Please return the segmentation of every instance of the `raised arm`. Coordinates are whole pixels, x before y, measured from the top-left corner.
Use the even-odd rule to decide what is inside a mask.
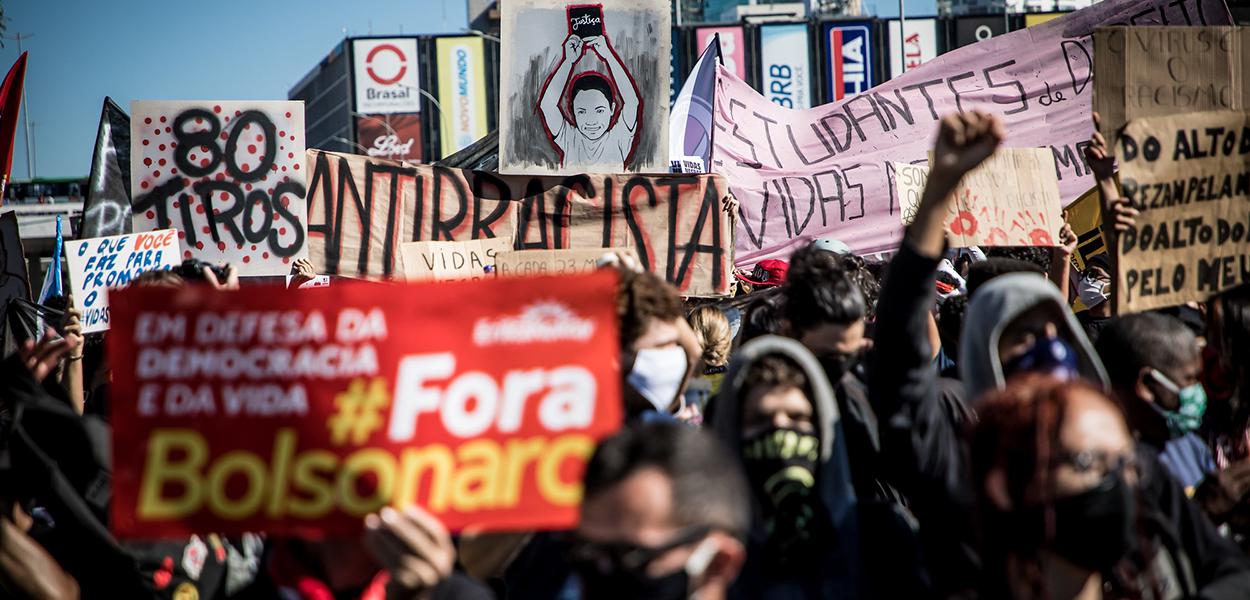
[[[563,56],[560,63],[552,75],[547,81],[540,95],[539,107],[548,130],[551,135],[557,135],[564,123],[564,118],[559,106],[561,95],[568,82],[573,67],[583,52],[583,41],[579,36],[569,35],[562,45],[563,49]]]
[[[1114,176],[1114,159],[1105,140],[1098,130],[1100,119],[1098,113],[1093,113],[1094,129],[1089,144],[1085,150],[1086,160],[1095,177],[1101,198],[1101,213],[1102,229],[1112,270],[1113,282],[1118,281],[1119,268],[1116,250],[1119,242],[1119,234],[1134,225],[1138,211],[1125,199],[1121,197]],[[1116,295],[1121,292],[1114,282],[1110,289],[1108,300],[1113,316],[1117,311]]]
[[[605,36],[595,36],[587,39],[587,45],[597,53],[608,67],[611,76],[622,97],[621,121],[631,133],[636,130],[640,110],[639,93],[635,83],[614,51]]]

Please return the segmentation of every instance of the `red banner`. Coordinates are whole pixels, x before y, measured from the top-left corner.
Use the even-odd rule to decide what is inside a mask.
[[[576,523],[583,467],[597,440],[619,428],[621,417],[614,273],[601,271],[581,276],[385,286],[358,282],[299,292],[255,287],[225,293],[199,289],[132,288],[114,292],[109,349],[113,371],[114,533],[120,538],[157,538],[209,532],[224,534],[254,531],[315,537],[359,532],[365,515],[386,506],[420,505],[436,515],[453,531],[469,526],[498,530],[565,528]]]

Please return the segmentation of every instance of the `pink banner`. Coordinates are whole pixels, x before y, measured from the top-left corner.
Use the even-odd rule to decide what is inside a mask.
[[[902,236],[890,161],[925,164],[939,117],[949,113],[976,109],[1002,115],[1009,130],[1005,146],[1051,148],[1065,206],[1094,185],[1081,153],[1091,132],[1093,29],[1113,25],[1227,25],[1232,21],[1223,0],[1108,0],[1058,19],[955,50],[855,97],[806,110],[790,110],[769,102],[728,69],[719,69],[712,170],[726,177],[740,205],[741,218],[736,240],[736,266],[747,267],[763,259],[787,257],[801,242],[827,236],[838,237],[861,255],[893,250]]]
[[[738,78],[745,78],[746,72],[744,30],[742,26],[724,26],[722,27],[707,27],[696,29],[696,47],[694,55],[699,56],[711,41],[716,34],[720,34],[720,41],[723,65]]]

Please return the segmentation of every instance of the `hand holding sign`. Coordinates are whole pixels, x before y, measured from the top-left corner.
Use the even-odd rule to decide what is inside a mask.
[[[377,515],[368,515],[365,520],[365,544],[389,574],[386,593],[387,598],[416,598],[429,593],[441,582],[450,576],[456,560],[456,551],[448,531],[437,518],[416,506],[410,506],[401,511],[385,508]]]

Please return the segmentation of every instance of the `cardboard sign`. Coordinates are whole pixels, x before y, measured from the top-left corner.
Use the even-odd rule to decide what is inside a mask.
[[[241,275],[285,275],[294,260],[308,256],[305,241],[305,213],[304,118],[302,102],[162,101],[136,101],[131,104],[131,173],[133,198],[133,231],[177,228],[183,257],[234,265]]]
[[[409,280],[432,280],[475,279],[493,278],[496,258],[499,252],[511,250],[513,243],[510,238],[486,238],[466,241],[410,242],[402,244],[405,277]]]
[[[164,538],[211,532],[227,535],[248,531],[311,537],[360,534],[364,516],[385,506],[420,505],[434,514],[453,532],[472,525],[489,530],[562,529],[576,524],[583,466],[600,438],[619,428],[622,416],[615,304],[616,273],[600,272],[584,276],[399,285],[385,288],[355,281],[303,292],[275,287],[213,292],[202,288],[129,288],[115,293],[109,356],[128,358],[112,361],[114,394],[132,401],[114,403],[112,531],[120,538]]]
[[[1063,223],[1057,182],[1049,150],[1037,148],[1002,148],[962,178],[955,191],[956,199],[945,220],[947,235],[955,247],[985,246],[1055,246]]]
[[[500,4],[501,20],[499,126],[499,172],[513,174],[549,174],[650,172],[659,173],[668,171],[668,115],[671,93],[671,6],[667,0],[618,0],[600,5],[562,0],[512,0]]]
[[[735,258],[737,267],[749,269],[762,259],[786,259],[793,250],[815,238],[834,236],[860,255],[894,250],[901,239],[899,205],[887,163],[925,161],[942,115],[979,109],[1000,115],[1007,129],[1006,147],[1049,148],[1064,203],[1069,204],[1095,184],[1081,153],[1089,138],[1093,89],[1093,30],[1099,26],[1122,24],[1226,24],[1232,21],[1222,0],[1104,0],[1092,6],[1030,29],[1004,34],[944,54],[856,96],[808,110],[790,110],[772,103],[726,69],[720,68],[715,102],[712,171],[725,177],[740,207]]]
[[[580,175],[565,177],[509,176],[430,165],[417,165],[309,150],[309,243],[311,260],[319,273],[394,279],[402,273],[401,243],[419,241],[463,241],[493,237],[514,240],[515,250],[630,247],[636,250],[643,267],[660,275],[686,296],[711,296],[728,294],[732,273],[734,228],[732,203],[725,180],[715,175]]]
[[[108,289],[127,286],[135,277],[147,271],[171,269],[181,264],[177,231],[169,229],[65,242],[65,251],[74,301],[81,314],[81,322],[84,334],[108,330],[110,322]]]
[[[929,165],[890,162],[889,167],[893,174],[895,194],[899,201],[899,216],[904,226],[910,225],[914,218],[926,185],[929,172]]]
[[[31,296],[27,263],[15,211],[9,211],[0,215],[0,273],[0,310],[4,309],[10,299],[19,298],[30,300]]]
[[[1250,91],[1245,75],[1250,69],[1250,29],[1231,27],[1111,27],[1100,29],[1094,33],[1095,107],[1101,118],[1101,132],[1109,144],[1123,125],[1132,119],[1211,110],[1244,110]]]
[[[1096,186],[1090,190],[1066,208],[1067,222],[1071,227],[1078,240],[1077,250],[1072,257],[1072,266],[1079,271],[1083,271],[1087,261],[1095,256],[1106,253],[1108,250],[1102,230],[1101,196]]]
[[[598,261],[606,254],[612,252],[638,260],[633,250],[626,248],[609,248],[607,249],[577,250],[533,250],[500,252],[495,258],[496,270],[500,276],[524,276],[555,275],[560,276],[586,273],[596,270]]]
[[[1119,260],[1115,295],[1119,312],[1132,312],[1207,300],[1210,295],[1250,281],[1250,112],[1211,111],[1163,117],[1151,117],[1129,121],[1117,143],[1123,195],[1140,210],[1135,226],[1120,234],[1116,250]]]

